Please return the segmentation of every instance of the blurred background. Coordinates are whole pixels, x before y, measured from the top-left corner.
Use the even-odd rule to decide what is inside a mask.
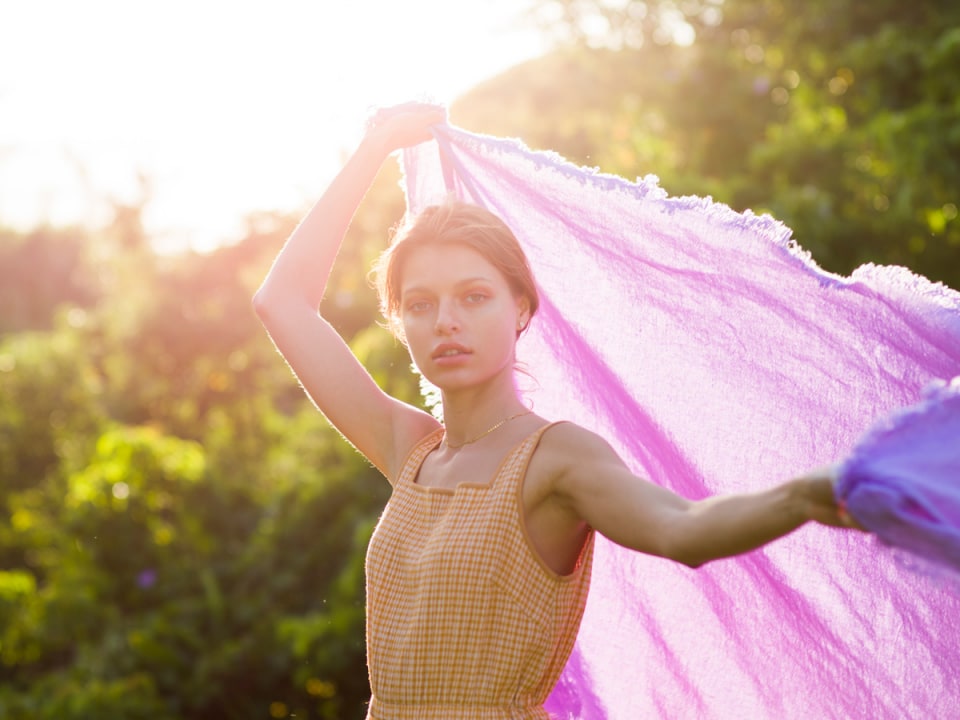
[[[700,194],[783,221],[822,267],[845,275],[862,263],[897,264],[957,289],[960,283],[960,5],[952,0],[647,0],[406,1],[226,3],[41,0],[0,4],[0,718],[119,719],[363,718],[369,693],[364,659],[363,558],[368,536],[387,497],[387,483],[333,432],[302,394],[254,318],[249,300],[294,224],[338,170],[374,106],[426,97],[449,104],[452,123],[478,132],[507,136],[627,178],[656,174],[671,195]],[[323,308],[386,391],[419,403],[417,382],[405,352],[380,326],[366,271],[404,210],[398,169],[390,162],[359,209]]]

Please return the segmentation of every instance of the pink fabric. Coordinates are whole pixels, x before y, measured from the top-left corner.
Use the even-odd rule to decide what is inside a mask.
[[[568,164],[556,155],[531,152],[515,141],[487,138],[444,125],[435,130],[436,139],[404,153],[406,193],[413,213],[451,193],[491,209],[512,226],[529,257],[542,292],[541,311],[520,343],[518,355],[536,381],[528,394],[539,414],[574,421],[605,436],[636,472],[687,497],[757,489],[846,456],[869,426],[895,409],[916,402],[928,382],[960,374],[960,295],[897,267],[863,266],[846,279],[823,271],[790,239],[790,230],[771,218],[737,213],[706,198],[668,198],[651,177],[635,184]],[[872,536],[809,525],[760,551],[694,570],[622,549],[598,537],[593,585],[577,645],[547,708],[561,718],[636,720],[640,718],[935,718],[956,716],[960,702],[960,590],[949,581],[914,573]]]

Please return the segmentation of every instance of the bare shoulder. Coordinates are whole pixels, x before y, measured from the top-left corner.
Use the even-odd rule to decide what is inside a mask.
[[[544,434],[541,441],[541,451],[556,462],[562,465],[609,461],[619,461],[619,457],[607,441],[598,434],[572,422],[559,422],[550,427]]]
[[[624,470],[625,464],[606,440],[598,434],[572,422],[560,422],[550,427],[543,435],[537,452],[534,458],[540,475],[545,483],[549,492],[565,494],[571,483],[575,484],[582,478],[594,477],[599,473],[614,467]]]
[[[672,549],[666,541],[679,513],[687,507],[686,501],[669,491],[633,473],[612,446],[600,435],[572,424],[561,424],[544,435],[544,462],[548,480],[541,486],[540,505],[562,512],[567,517],[583,522],[615,543],[643,552],[671,556]]]

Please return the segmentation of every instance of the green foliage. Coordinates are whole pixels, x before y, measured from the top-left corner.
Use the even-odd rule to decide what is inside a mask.
[[[541,0],[531,3],[534,14],[567,44],[561,52],[526,64],[474,90],[454,106],[451,116],[461,124],[494,133],[522,136],[532,146],[557,150],[574,160],[626,177],[656,173],[670,194],[709,195],[739,210],[768,211],[793,229],[796,240],[826,269],[846,274],[863,262],[904,265],[934,280],[960,287],[959,155],[960,129],[960,5],[945,0],[860,2],[853,0],[738,0],[677,2],[673,0]],[[684,26],[695,42],[685,47],[671,41]]]
[[[98,401],[103,390],[102,379],[85,353],[82,334],[65,322],[51,332],[24,332],[0,338],[0,509],[11,492],[36,486],[44,481],[60,464],[85,453],[85,444],[98,435],[104,417]],[[73,308],[62,315],[76,325],[82,324],[86,315],[83,310]]]
[[[734,54],[753,54],[755,67],[769,79],[770,100],[781,104],[784,113],[750,155],[746,170],[754,181],[752,189],[740,192],[733,200],[739,205],[763,205],[793,228],[797,237],[825,266],[845,272],[866,261],[905,265],[933,279],[960,286],[960,224],[956,223],[960,170],[952,159],[960,153],[960,108],[954,101],[960,86],[955,68],[960,67],[960,7],[944,2],[899,3],[883,2],[866,4],[844,1],[812,9],[809,3],[777,2],[783,17],[797,16],[798,21],[776,25],[764,13],[773,3],[726,3],[724,21],[708,36]]]
[[[84,233],[75,229],[39,228],[24,236],[0,228],[0,334],[29,329],[51,329],[57,310],[66,304],[88,307],[96,301],[98,293],[96,281],[89,260]]]
[[[0,701],[0,718],[158,718],[363,717],[368,693],[364,655],[362,566],[367,536],[387,497],[388,484],[336,434],[305,398],[253,315],[249,300],[293,223],[277,215],[252,218],[247,238],[210,254],[163,258],[150,253],[138,219],[127,208],[101,233],[80,239],[98,265],[77,280],[94,288],[84,306],[68,295],[17,331],[0,336]],[[374,296],[366,282],[351,287],[353,309],[338,316],[345,331],[357,336],[364,356],[386,347],[388,357],[374,374],[397,395],[414,399],[417,387],[401,348],[373,321]],[[339,271],[354,284],[386,233],[356,241],[355,266]],[[30,251],[31,243],[46,243],[44,234],[14,238],[18,252],[39,259],[35,272],[45,273],[44,254]],[[396,207],[396,198],[386,197],[383,207]]]
[[[0,232],[0,717],[21,720],[119,718],[230,720],[261,717],[363,718],[369,691],[364,660],[363,561],[367,541],[389,487],[308,402],[251,313],[250,298],[295,220],[271,213],[252,216],[243,241],[212,253],[159,257],[151,252],[138,207],[118,206],[111,224],[100,230]],[[846,272],[860,262],[900,263],[955,286],[960,285],[960,223],[957,219],[960,143],[960,7],[954,3],[767,0],[612,2],[555,0],[535,4],[569,45],[483,84],[452,107],[453,122],[488,133],[522,137],[527,143],[627,177],[656,172],[670,193],[709,194],[740,209],[768,210],[794,228],[797,239],[828,269]],[[366,271],[403,211],[396,167],[387,165],[356,215],[322,307],[384,390],[415,403],[419,392],[406,349],[377,324],[376,302]],[[688,23],[698,40],[688,48],[669,42],[679,19]]]

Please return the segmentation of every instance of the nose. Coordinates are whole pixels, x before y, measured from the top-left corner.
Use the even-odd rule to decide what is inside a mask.
[[[457,332],[460,328],[460,321],[453,303],[449,302],[441,302],[438,307],[435,325],[435,332],[439,335],[449,335]]]

